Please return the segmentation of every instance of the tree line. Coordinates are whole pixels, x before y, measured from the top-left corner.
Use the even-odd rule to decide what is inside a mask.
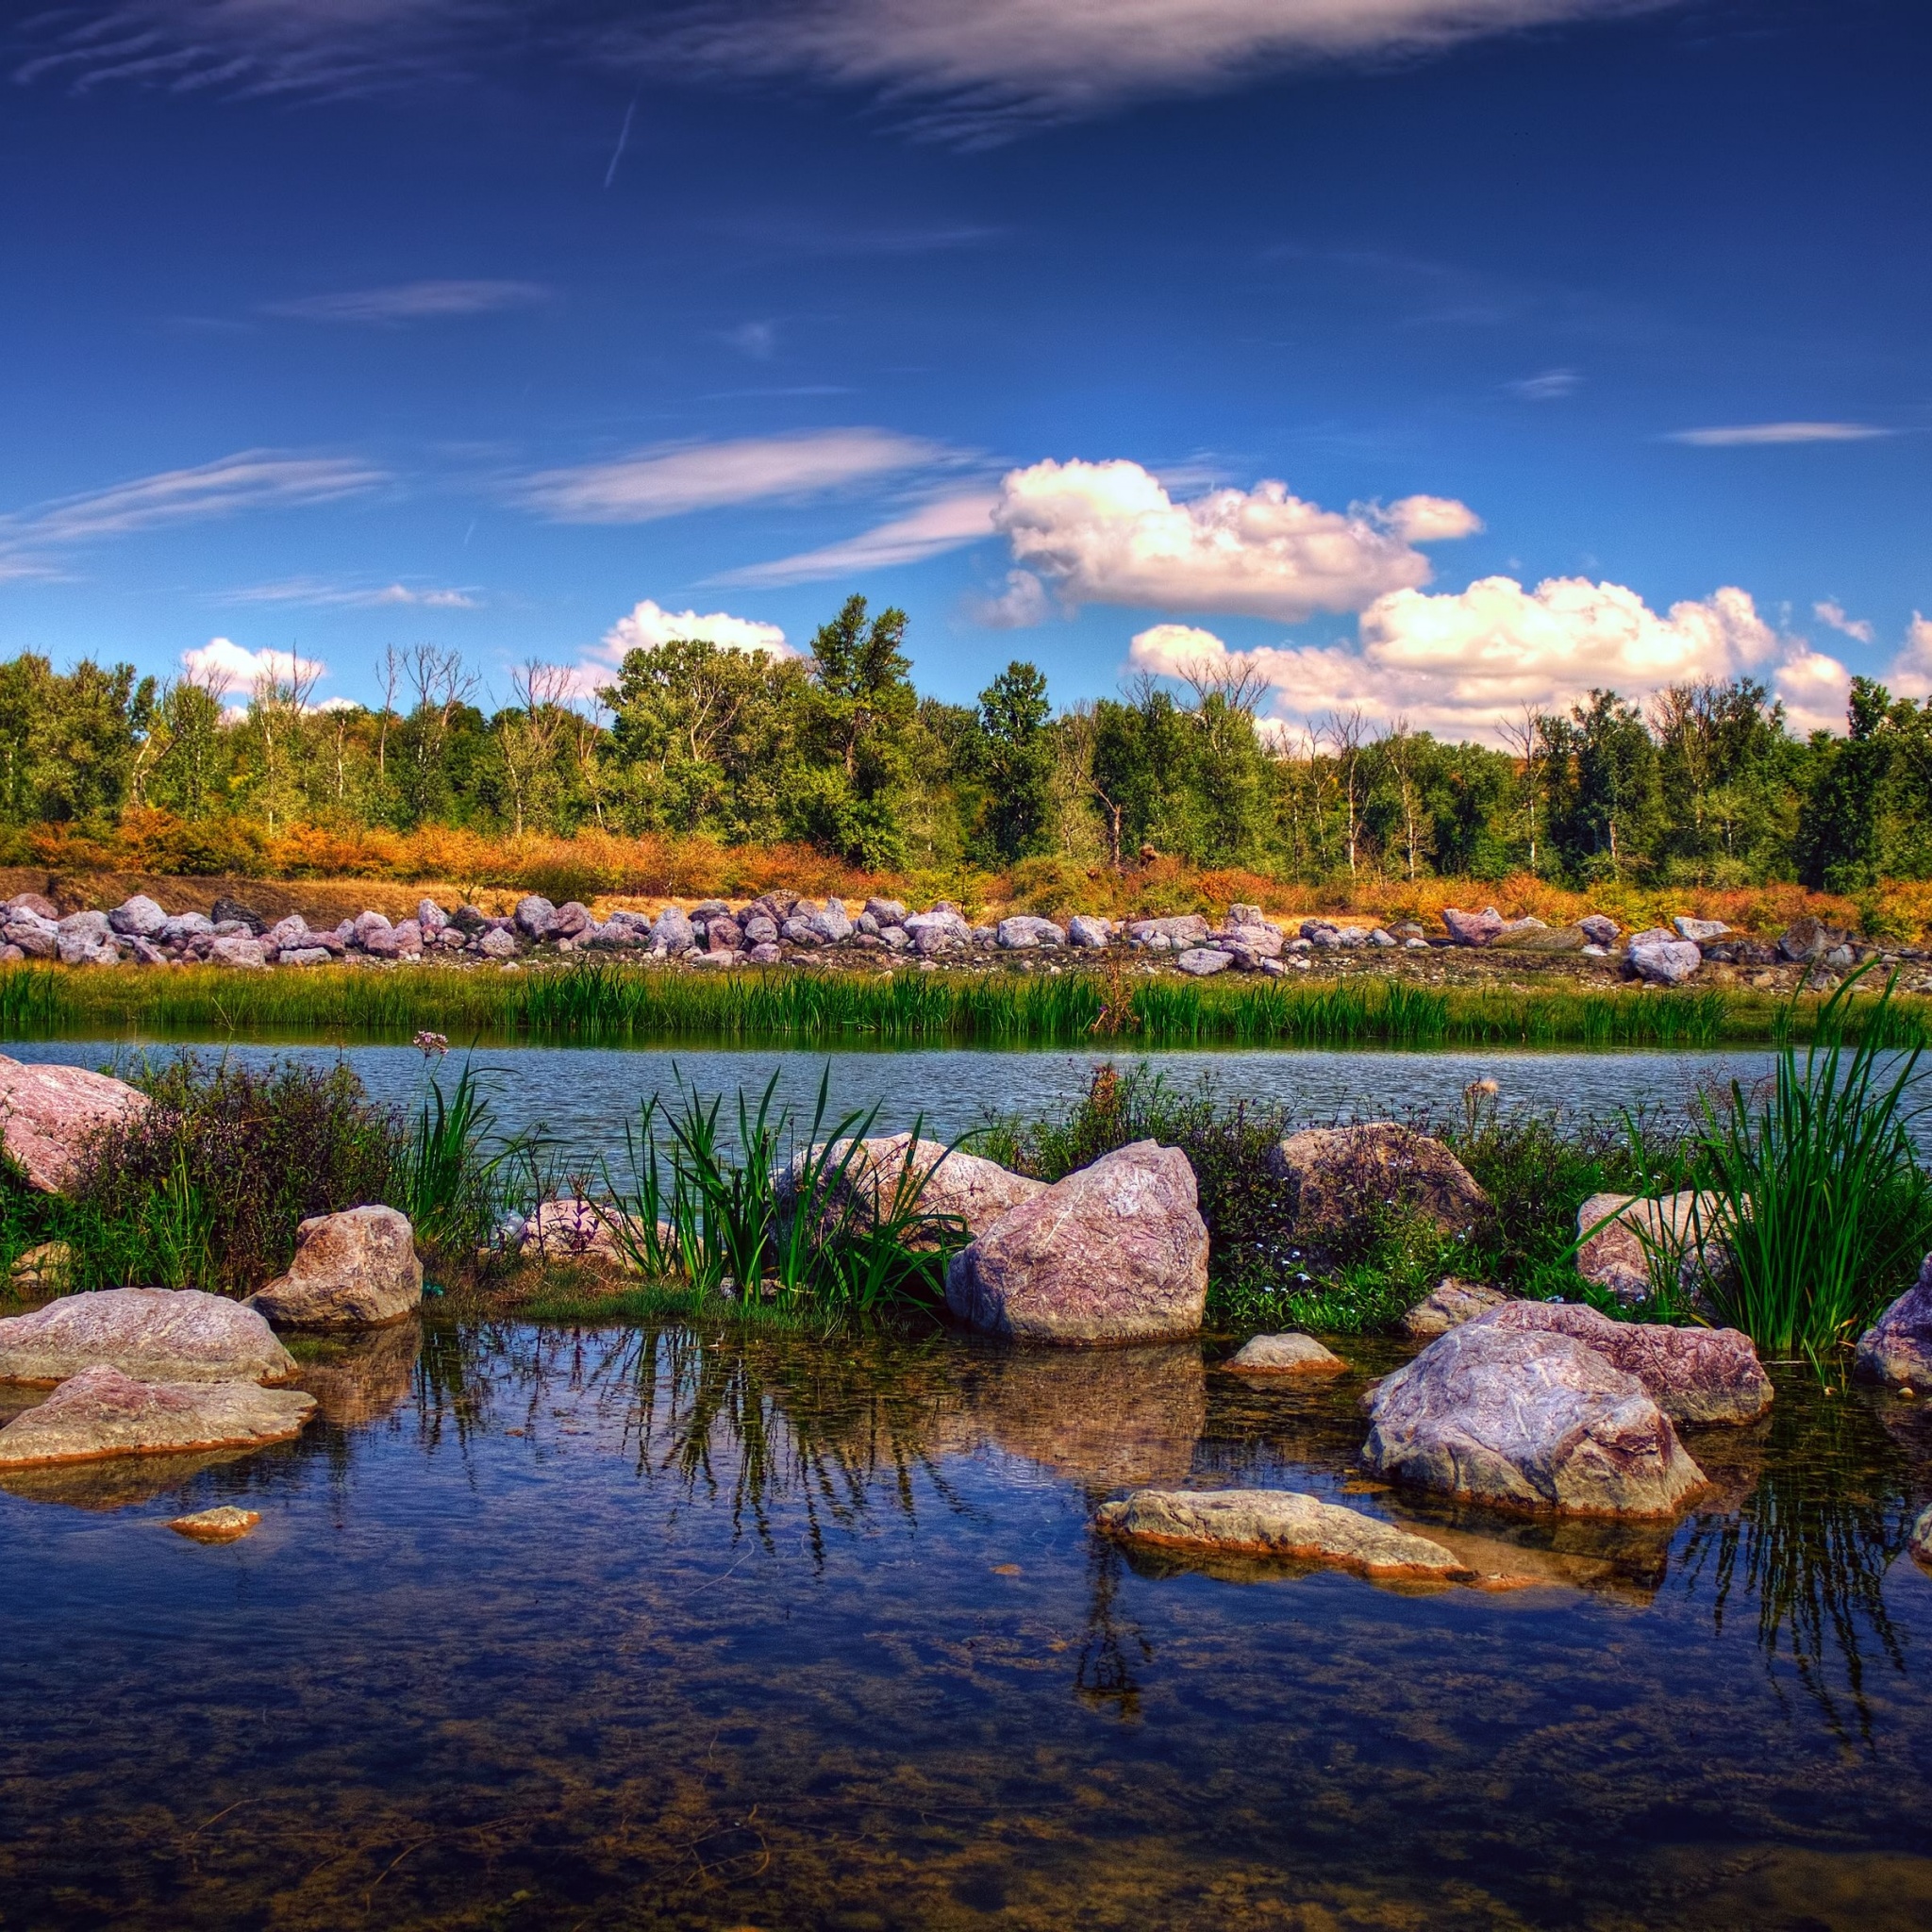
[[[973,863],[995,870],[1033,857],[1124,867],[1152,854],[1313,884],[1355,877],[1536,875],[1578,887],[1607,880],[1728,886],[1791,880],[1839,892],[1932,874],[1932,708],[1855,679],[1844,731],[1796,736],[1764,686],[1749,678],[1673,686],[1641,707],[1605,690],[1563,713],[1524,712],[1502,750],[1338,714],[1289,739],[1256,715],[1265,687],[1239,658],[1054,712],[1038,667],[1015,660],[969,706],[919,694],[905,650],[906,613],[852,597],[814,636],[808,657],[774,658],[686,639],[631,651],[593,700],[578,699],[570,672],[533,660],[512,674],[510,702],[484,708],[479,676],[455,651],[428,643],[385,653],[378,705],[315,704],[311,678],[266,676],[245,694],[204,675],[167,683],[84,659],[63,674],[31,652],[0,664],[0,828],[13,839],[47,824],[106,839],[133,813],[170,824],[182,865],[220,870],[239,846],[309,827],[408,831],[441,824],[492,834],[705,833],[730,846],[800,841],[873,872]]]

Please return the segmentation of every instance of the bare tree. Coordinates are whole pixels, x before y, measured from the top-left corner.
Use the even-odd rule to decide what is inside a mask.
[[[1423,814],[1421,789],[1416,771],[1416,743],[1405,718],[1398,718],[1377,742],[1383,758],[1396,782],[1398,803],[1403,819],[1407,878],[1412,883],[1417,879],[1423,848],[1429,843],[1429,829]]]
[[[505,712],[497,726],[498,750],[511,797],[514,837],[522,838],[528,808],[552,770],[554,754],[569,717],[564,706],[572,691],[572,675],[567,668],[530,660],[510,674],[519,708]]]
[[[379,785],[386,776],[386,749],[389,731],[395,713],[395,700],[402,682],[402,661],[394,644],[386,645],[383,661],[378,675],[383,696],[378,730],[377,756],[377,778]]]
[[[269,667],[256,678],[249,715],[259,747],[259,795],[270,837],[276,833],[278,811],[286,821],[299,801],[296,778],[303,735],[322,666],[307,662],[292,653],[267,655]]]
[[[1333,746],[1346,810],[1346,854],[1352,880],[1357,876],[1361,829],[1361,809],[1366,798],[1362,767],[1366,724],[1359,706],[1346,712],[1333,712],[1319,729]]]
[[[1541,716],[1529,705],[1524,705],[1520,719],[1504,723],[1499,728],[1506,745],[1521,763],[1527,829],[1528,868],[1533,877],[1539,874],[1539,808],[1546,778],[1550,749]]]
[[[1192,693],[1197,706],[1205,706],[1210,696],[1219,696],[1229,710],[1252,718],[1269,684],[1252,658],[1242,653],[1216,658],[1204,658],[1183,664],[1175,674]]]
[[[403,655],[402,672],[415,701],[410,714],[416,727],[413,750],[416,772],[416,808],[423,809],[430,800],[433,777],[440,769],[455,712],[471,700],[478,687],[478,677],[464,665],[459,651],[419,642]]]

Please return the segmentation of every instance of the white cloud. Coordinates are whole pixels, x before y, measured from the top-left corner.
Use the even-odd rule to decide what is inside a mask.
[[[197,680],[224,680],[228,688],[245,694],[260,680],[271,677],[282,683],[310,683],[326,673],[323,661],[304,658],[291,652],[269,649],[252,651],[225,638],[214,637],[205,645],[183,651],[180,662]]]
[[[978,491],[939,499],[849,540],[795,556],[724,574],[712,581],[739,585],[781,585],[883,569],[929,558],[993,536],[991,514],[1000,499],[990,491]]]
[[[1772,675],[1773,690],[1785,706],[1790,727],[1803,734],[1821,729],[1844,732],[1851,675],[1840,660],[1799,644],[1791,649]]]
[[[1012,570],[1007,574],[1004,589],[996,595],[971,600],[969,608],[975,621],[988,627],[997,629],[1029,628],[1043,624],[1052,613],[1052,602],[1041,578],[1029,571]]]
[[[1066,605],[1095,602],[1189,611],[1253,614],[1293,623],[1319,611],[1359,611],[1381,593],[1427,582],[1431,565],[1412,542],[1463,535],[1481,527],[1472,510],[1449,498],[1410,497],[1385,508],[1357,506],[1340,513],[1293,497],[1282,483],[1264,480],[1251,492],[1224,488],[1184,504],[1174,502],[1158,479],[1136,462],[1048,461],[1008,474],[991,522],[1009,541],[1016,562],[1051,583]]]
[[[243,604],[297,604],[323,607],[372,608],[408,607],[441,609],[474,609],[482,608],[482,598],[470,591],[449,588],[418,588],[396,582],[381,587],[344,586],[311,577],[299,577],[241,588],[225,593],[222,601]]]
[[[1695,428],[1671,433],[1665,440],[1698,447],[1739,447],[1859,441],[1890,436],[1893,432],[1882,427],[1849,422],[1791,421],[1749,425]]]
[[[1932,696],[1932,621],[1915,611],[1906,637],[1904,647],[1890,668],[1888,675],[1890,685],[1899,694],[1919,697]]]
[[[1203,628],[1165,622],[1135,635],[1130,642],[1129,662],[1134,668],[1162,675],[1184,676],[1195,669],[1227,661],[1230,656],[1223,640]]]
[[[1816,618],[1831,628],[1857,641],[1869,644],[1874,641],[1874,626],[1867,621],[1850,619],[1842,607],[1835,600],[1828,599],[1815,603],[1813,608]]]
[[[1508,392],[1523,400],[1536,402],[1557,400],[1574,393],[1582,379],[1571,369],[1553,369],[1506,385]]]
[[[704,509],[774,499],[801,497],[940,463],[948,453],[931,441],[881,429],[858,427],[648,450],[617,460],[553,470],[531,475],[515,488],[518,499],[555,521],[572,523],[641,523]]]
[[[636,649],[650,650],[675,639],[708,641],[725,649],[762,653],[774,658],[794,656],[780,626],[719,611],[701,615],[691,608],[680,613],[666,610],[654,600],[644,599],[607,632],[598,649],[614,666],[627,652]]]
[[[552,291],[542,285],[521,281],[478,279],[456,280],[430,280],[295,298],[264,305],[264,313],[285,318],[350,325],[388,325],[472,316],[536,306],[550,299]]]

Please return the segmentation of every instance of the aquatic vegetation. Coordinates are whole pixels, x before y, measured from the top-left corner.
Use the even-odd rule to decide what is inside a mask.
[[[426,1091],[407,1137],[396,1146],[384,1198],[408,1216],[423,1246],[451,1255],[471,1254],[491,1244],[503,1215],[515,1200],[528,1201],[536,1192],[535,1168],[539,1146],[534,1135],[501,1136],[477,1071],[466,1061],[448,1095],[432,1070],[425,1073]]]

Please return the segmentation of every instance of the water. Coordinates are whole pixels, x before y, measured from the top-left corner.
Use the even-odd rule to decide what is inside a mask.
[[[1452,1517],[1350,1488],[1361,1374],[1323,1391],[1250,1391],[1184,1349],[1008,1353],[955,1336],[708,1339],[687,1329],[436,1325],[384,1332],[309,1367],[325,1411],[300,1442],[210,1467],[17,1477],[0,1496],[0,1920],[11,1927],[1908,1927],[1932,1918],[1932,1580],[1899,1551],[1932,1485],[1932,1424],[1922,1405],[1784,1378],[1767,1424],[1690,1439],[1717,1486],[1674,1530]],[[1546,1582],[1510,1594],[1392,1592],[1347,1577],[1123,1557],[1086,1527],[1100,1498],[1142,1483],[1302,1487],[1445,1534],[1504,1539]],[[252,1540],[207,1549],[169,1534],[167,1517],[223,1500],[263,1513]],[[1387,1368],[1391,1343],[1342,1343],[1363,1374]]]

